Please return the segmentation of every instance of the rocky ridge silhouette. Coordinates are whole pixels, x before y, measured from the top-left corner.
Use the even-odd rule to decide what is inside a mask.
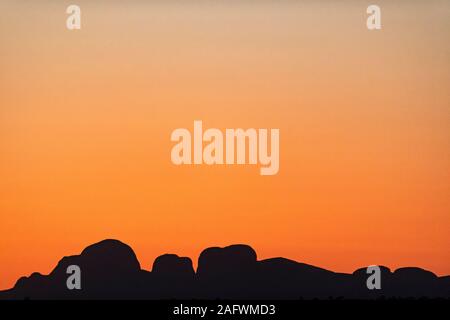
[[[86,248],[78,255],[63,257],[49,275],[34,273],[27,277],[20,278],[12,289],[0,291],[0,299],[290,299],[368,299],[391,298],[450,298],[450,276],[439,277],[429,271],[413,267],[401,268],[392,272],[388,267],[380,267],[382,288],[378,290],[368,290],[366,284],[368,276],[365,268],[360,268],[351,274],[337,273],[310,265],[283,258],[276,258],[257,260],[257,253],[248,245],[233,245],[222,248],[214,247],[205,249],[199,256],[197,272],[193,269],[192,259],[185,257],[180,257],[174,254],[165,254],[156,258],[151,271],[143,270],[131,247],[117,240],[104,240]],[[81,270],[81,290],[68,290],[66,283],[68,276],[67,267],[71,265],[78,265]]]

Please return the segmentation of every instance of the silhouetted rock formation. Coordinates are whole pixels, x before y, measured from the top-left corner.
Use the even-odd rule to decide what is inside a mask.
[[[224,248],[214,247],[205,249],[199,256],[197,275],[201,277],[208,277],[225,276],[229,274],[240,273],[245,273],[254,270],[257,262],[257,256],[255,251],[250,246],[244,245],[232,245]]]
[[[133,251],[128,245],[116,240],[105,240],[88,247],[79,255],[64,257],[49,275],[34,273],[30,276],[20,278],[12,289],[0,292],[0,299],[202,299],[314,299],[344,298],[349,299],[403,298],[450,298],[450,276],[438,277],[431,272],[418,268],[401,268],[392,272],[389,268],[380,266],[382,288],[378,290],[368,290],[366,283],[368,276],[364,267],[351,274],[338,273],[283,258],[275,258],[258,261],[256,253],[252,248],[246,245],[234,245],[223,248],[214,247],[206,249],[200,254],[197,273],[193,270],[191,258],[168,254],[156,258],[151,272],[142,269]],[[67,267],[71,265],[78,265],[81,270],[81,290],[68,290],[66,283],[68,276]]]
[[[233,245],[223,248],[214,247],[206,249],[200,254],[198,262],[197,279],[197,287],[200,298],[234,298],[238,299],[251,298],[256,284],[256,280],[254,272],[257,268],[257,259],[256,252],[250,247],[246,245]]]
[[[194,292],[194,280],[195,272],[193,268],[191,259],[186,257],[180,257],[174,254],[166,254],[156,258],[153,265],[152,272],[153,277],[152,281],[146,283],[147,285],[152,287],[155,289],[151,295],[155,298],[165,299],[178,298],[188,298],[193,296]]]

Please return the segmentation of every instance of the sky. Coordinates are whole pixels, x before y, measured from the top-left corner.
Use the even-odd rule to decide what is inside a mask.
[[[18,278],[36,271],[47,275],[64,255],[79,254],[87,245],[112,237],[132,246],[144,269],[150,269],[156,256],[167,252],[191,257],[195,265],[198,256],[205,247],[244,243],[253,246],[260,259],[281,256],[336,271],[351,272],[360,267],[377,264],[391,267],[418,266],[442,275],[450,275],[450,2],[446,1],[376,1],[381,8],[382,30],[368,31],[366,24],[368,1],[126,1],[50,1],[0,0],[0,290],[12,287]],[[193,120],[202,120],[204,128],[280,128],[280,170],[276,176],[260,176],[258,166],[177,166],[171,163],[171,132],[178,127],[193,130]],[[76,2],[82,9],[82,30],[66,30],[66,7]]]

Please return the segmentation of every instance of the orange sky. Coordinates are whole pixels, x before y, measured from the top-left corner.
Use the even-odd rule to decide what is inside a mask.
[[[107,238],[117,238],[133,246],[143,267],[149,270],[156,255],[169,252],[192,257],[195,262],[201,250],[209,246],[245,243],[254,246],[260,258],[281,256],[339,271],[351,272],[362,265],[381,264],[394,268],[415,265],[442,275],[450,273],[450,42],[450,4],[445,1],[377,1],[382,9],[382,31],[368,31],[365,24],[367,1],[322,2],[190,1],[157,2],[129,1],[77,1],[82,10],[82,31],[67,31],[65,8],[73,2],[25,1],[5,0],[0,5],[0,289],[11,287],[20,276],[36,271],[47,274],[64,255],[76,254],[89,244]],[[194,119],[202,120],[205,128],[280,128],[280,172],[274,176],[260,176],[258,166],[175,166],[170,162],[171,131],[182,126],[191,129]]]

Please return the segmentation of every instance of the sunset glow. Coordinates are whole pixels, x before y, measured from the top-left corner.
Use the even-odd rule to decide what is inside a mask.
[[[72,33],[65,28],[65,9],[70,1],[0,1],[0,290],[12,287],[18,278],[36,271],[47,274],[64,255],[77,254],[88,245],[106,238],[117,238],[133,247],[143,268],[150,269],[157,255],[173,252],[196,260],[203,248],[238,243],[250,244],[258,253],[258,259],[281,256],[337,271],[350,272],[365,265],[382,264],[394,269],[403,266],[420,266],[441,275],[450,274],[450,41],[450,3],[445,1],[378,2],[384,5],[382,32],[369,32],[365,25],[365,6],[358,1],[327,2],[320,6],[314,1],[244,1],[240,3],[221,1],[153,1],[77,1],[83,8],[83,29]],[[174,165],[171,161],[171,132],[177,128],[191,128],[195,119],[201,119],[206,128],[278,128],[280,133],[279,171],[274,175],[259,175],[259,166]]]

